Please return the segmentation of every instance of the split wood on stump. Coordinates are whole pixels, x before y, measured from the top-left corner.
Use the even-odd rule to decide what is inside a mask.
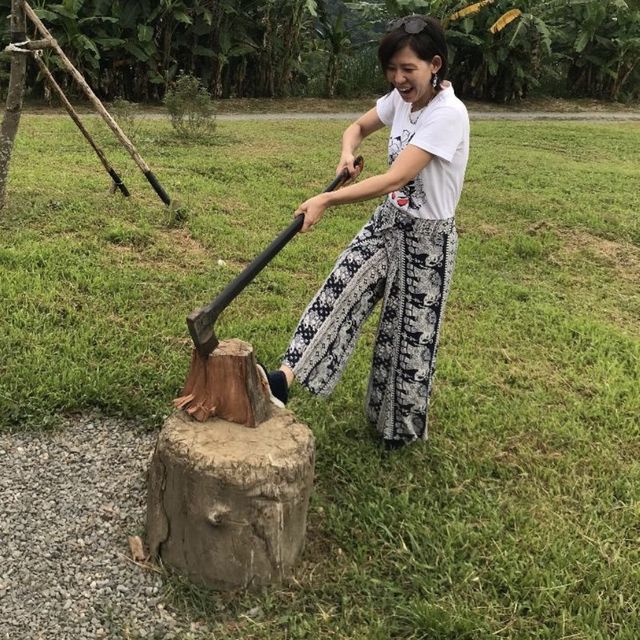
[[[182,400],[193,410],[195,420],[183,411],[176,412],[168,418],[159,436],[149,471],[147,523],[147,541],[152,555],[193,580],[220,589],[232,589],[262,586],[280,582],[292,574],[304,548],[308,502],[312,488],[315,449],[313,435],[308,427],[297,422],[291,411],[275,408],[268,400],[268,393],[257,373],[252,347],[240,341],[224,341],[207,359],[195,354]]]
[[[189,372],[182,396],[176,399],[174,403],[177,408],[182,409],[198,421],[204,421],[213,416],[217,416],[233,422],[253,427],[269,418],[273,409],[265,383],[260,379],[256,366],[255,356],[251,345],[240,340],[233,339],[220,342],[215,350],[207,357],[203,357],[194,348]]]

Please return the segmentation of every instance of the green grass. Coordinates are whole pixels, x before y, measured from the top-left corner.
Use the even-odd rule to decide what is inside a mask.
[[[186,618],[210,625],[214,638],[468,639],[636,639],[640,625],[640,225],[640,126],[636,124],[474,123],[472,154],[458,217],[462,241],[442,338],[429,442],[388,456],[382,454],[361,412],[376,321],[370,322],[338,388],[330,400],[319,400],[294,387],[291,409],[314,430],[317,441],[316,486],[310,510],[307,551],[294,583],[255,594],[216,595],[173,577],[168,580],[167,598]],[[288,223],[296,204],[327,185],[338,155],[342,122],[220,122],[212,143],[182,145],[161,122],[141,123],[136,143],[177,205],[168,213],[128,158],[94,122],[105,150],[133,193],[129,201],[107,193],[109,179],[70,123],[60,117],[32,116],[23,119],[12,166],[7,206],[0,220],[0,292],[4,303],[0,329],[0,420],[3,429],[35,429],[54,425],[63,413],[94,410],[127,416],[153,428],[160,425],[185,379],[191,350],[184,317],[209,300]],[[332,210],[315,232],[295,239],[217,322],[217,335],[251,341],[264,361],[276,364],[306,303],[342,249],[367,218],[372,206],[365,204]],[[364,144],[368,174],[384,169],[384,135]]]

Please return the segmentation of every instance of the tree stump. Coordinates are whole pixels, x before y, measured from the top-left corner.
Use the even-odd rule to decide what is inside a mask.
[[[203,357],[194,349],[192,355],[190,370],[181,396],[173,402],[178,409],[183,409],[198,421],[204,421],[216,415],[227,420],[253,427],[270,418],[273,406],[270,401],[268,390],[257,372],[255,356],[251,345],[240,340],[233,339],[220,342],[217,348],[207,357]]]
[[[148,493],[147,540],[152,555],[196,581],[220,589],[255,587],[280,582],[291,574],[303,551],[308,503],[313,481],[314,438],[307,426],[297,423],[291,411],[275,408],[269,420],[252,429],[218,418],[198,423],[182,412],[176,412],[168,418],[160,434],[150,468]]]

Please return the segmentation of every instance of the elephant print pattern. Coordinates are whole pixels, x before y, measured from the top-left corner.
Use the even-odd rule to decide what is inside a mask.
[[[313,393],[326,396],[333,390],[354,348],[363,324],[379,300],[383,300],[366,400],[367,416],[385,440],[407,442],[426,438],[428,431],[428,406],[434,373],[441,322],[451,281],[457,247],[457,235],[453,218],[442,220],[418,219],[398,209],[388,201],[381,205],[338,260],[333,270],[304,313],[295,331],[283,362],[293,370],[297,380]]]

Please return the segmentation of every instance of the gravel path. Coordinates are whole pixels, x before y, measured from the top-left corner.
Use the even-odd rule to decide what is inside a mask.
[[[137,566],[130,559],[128,536],[141,535],[144,526],[146,503],[145,474],[157,435],[142,433],[132,425],[118,420],[82,418],[68,422],[60,432],[0,434],[0,640],[128,638],[193,638],[201,636],[190,630],[190,625],[174,619],[162,604],[162,578],[157,572]]]

